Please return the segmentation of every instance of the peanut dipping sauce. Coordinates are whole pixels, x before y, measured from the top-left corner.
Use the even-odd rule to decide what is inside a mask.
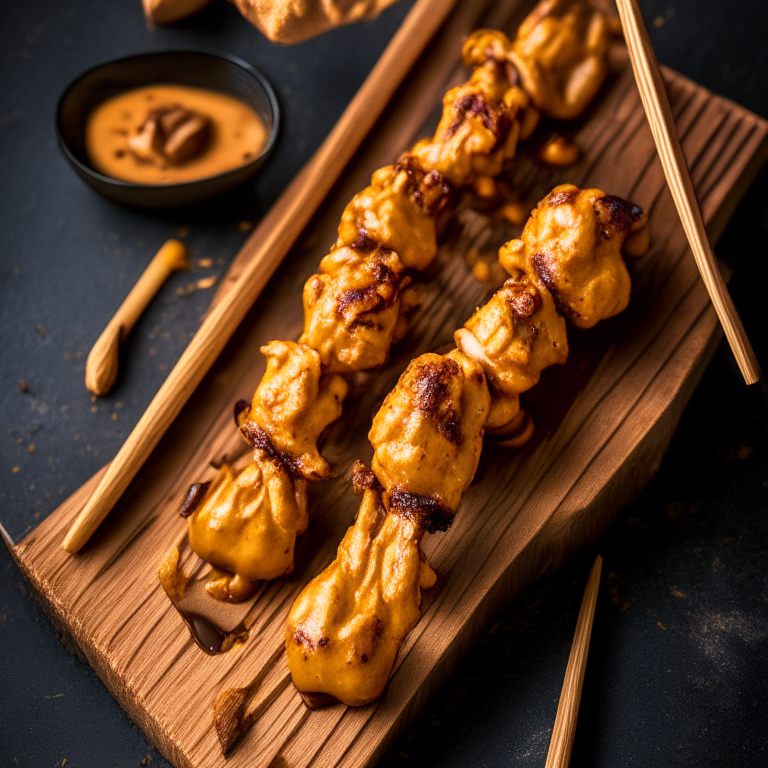
[[[252,108],[239,99],[217,91],[173,84],[155,84],[127,91],[111,98],[96,107],[89,115],[86,126],[86,149],[91,163],[96,170],[114,178],[136,183],[161,185],[192,181],[214,176],[247,164],[259,156],[268,139],[268,132],[262,120]],[[178,119],[183,134],[190,126],[199,128],[194,136],[189,136],[182,152],[168,155],[150,150],[151,154],[143,154],[133,148],[152,117],[173,111],[186,114],[186,123]],[[170,134],[166,147],[174,140],[179,145],[179,134]]]

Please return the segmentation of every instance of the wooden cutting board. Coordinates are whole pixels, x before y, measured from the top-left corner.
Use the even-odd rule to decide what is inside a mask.
[[[571,169],[552,169],[537,163],[535,138],[520,152],[508,179],[529,208],[557,183],[569,181],[630,198],[649,213],[653,242],[651,253],[631,265],[635,289],[628,312],[589,331],[571,331],[571,360],[564,366],[546,371],[540,384],[524,398],[538,425],[537,438],[521,452],[488,448],[451,531],[428,538],[425,551],[441,578],[425,602],[422,619],[403,646],[391,684],[382,700],[359,710],[337,705],[310,713],[290,684],[281,650],[284,621],[294,597],[309,578],[329,562],[358,505],[347,476],[354,459],[371,460],[366,434],[373,414],[412,356],[447,345],[453,333],[492,290],[473,279],[463,257],[472,248],[489,255],[520,230],[469,210],[458,213],[448,231],[436,266],[423,281],[424,299],[409,337],[394,349],[389,366],[355,386],[344,413],[325,440],[324,453],[338,469],[337,479],[312,487],[310,528],[298,544],[295,576],[268,584],[246,606],[224,606],[222,621],[232,627],[248,612],[248,641],[225,654],[207,656],[195,645],[158,583],[155,571],[169,547],[183,536],[186,524],[176,513],[188,485],[213,473],[209,462],[246,450],[233,425],[232,404],[250,396],[265,367],[258,346],[273,338],[297,339],[302,325],[301,288],[331,244],[342,208],[376,168],[389,162],[435,125],[443,92],[466,75],[458,60],[462,36],[476,26],[497,26],[512,32],[525,9],[508,0],[494,3],[461,3],[413,73],[219,361],[103,527],[79,556],[69,556],[59,547],[64,534],[99,479],[94,477],[10,551],[53,620],[93,666],[118,701],[174,766],[224,766],[211,720],[211,704],[220,690],[249,685],[272,702],[225,762],[230,766],[360,766],[372,764],[396,733],[446,677],[491,613],[544,573],[587,544],[654,474],[683,410],[719,338],[719,329],[669,196],[623,47],[616,50],[615,70],[590,114],[572,129],[585,157]],[[712,240],[716,240],[766,155],[767,122],[670,71],[664,71],[672,108]],[[236,259],[232,275],[243,267]]]

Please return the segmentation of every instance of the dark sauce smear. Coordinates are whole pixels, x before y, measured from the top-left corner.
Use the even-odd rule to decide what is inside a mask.
[[[212,656],[228,651],[236,641],[246,639],[248,631],[243,621],[231,630],[227,631],[221,628],[210,620],[200,614],[179,610],[179,612],[197,645],[207,654]]]

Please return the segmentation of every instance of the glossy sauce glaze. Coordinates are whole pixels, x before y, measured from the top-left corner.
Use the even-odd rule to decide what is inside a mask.
[[[171,84],[155,84],[123,92],[98,105],[89,115],[86,126],[86,148],[91,165],[98,171],[114,178],[136,183],[161,185],[192,181],[217,175],[249,163],[260,155],[268,139],[268,131],[258,114],[241,100],[218,91]],[[195,146],[180,159],[155,153],[151,160],[131,147],[155,115],[170,112],[174,107],[207,124]]]

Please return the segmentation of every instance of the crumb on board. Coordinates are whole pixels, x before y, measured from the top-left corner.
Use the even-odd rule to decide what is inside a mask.
[[[472,272],[473,276],[480,282],[488,282],[491,276],[491,270],[486,260],[482,259],[480,259],[473,265]]]
[[[665,24],[665,20],[663,16],[656,16],[653,21],[653,25],[655,28],[659,28],[663,26]]]
[[[582,154],[580,148],[570,139],[561,135],[557,135],[550,139],[541,150],[540,155],[540,159],[546,164],[557,167],[565,167],[573,165],[581,159]]]
[[[739,460],[745,460],[751,456],[754,450],[752,446],[748,444],[745,444],[738,448],[736,455]]]
[[[116,413],[112,413],[111,416],[111,420],[115,422],[118,421],[118,414]]]
[[[26,393],[29,392],[29,388],[27,382],[24,380],[20,380],[18,385],[19,389],[22,393]]]
[[[527,212],[525,207],[520,203],[511,202],[506,204],[500,208],[500,212],[503,217],[504,218],[515,226],[521,226],[525,221],[527,217]]]
[[[238,226],[239,232],[248,232],[252,230],[254,225],[251,221],[244,220],[239,222]]]
[[[91,413],[95,413],[98,411],[98,407],[97,405],[93,405],[92,407],[91,405],[90,411]]]
[[[34,454],[35,452],[35,447],[34,443],[30,443],[27,449],[29,454]]]
[[[657,621],[657,626],[663,630],[667,631],[666,630],[666,627],[663,625],[661,621]]]
[[[496,180],[493,177],[482,175],[477,178],[473,186],[475,192],[481,199],[494,200],[499,194]]]
[[[175,233],[176,237],[180,238],[184,238],[188,236],[191,228],[187,225],[182,226],[178,227]]]
[[[213,260],[207,257],[199,259],[198,264],[199,268],[210,268],[213,264]]]
[[[44,337],[47,333],[47,331],[45,327],[41,325],[37,325],[36,327],[36,331],[39,335]]]
[[[681,591],[677,589],[671,589],[671,594],[679,598],[687,598],[686,594]]]
[[[14,465],[11,470],[13,474],[19,473],[21,468],[20,467],[19,465]]]

